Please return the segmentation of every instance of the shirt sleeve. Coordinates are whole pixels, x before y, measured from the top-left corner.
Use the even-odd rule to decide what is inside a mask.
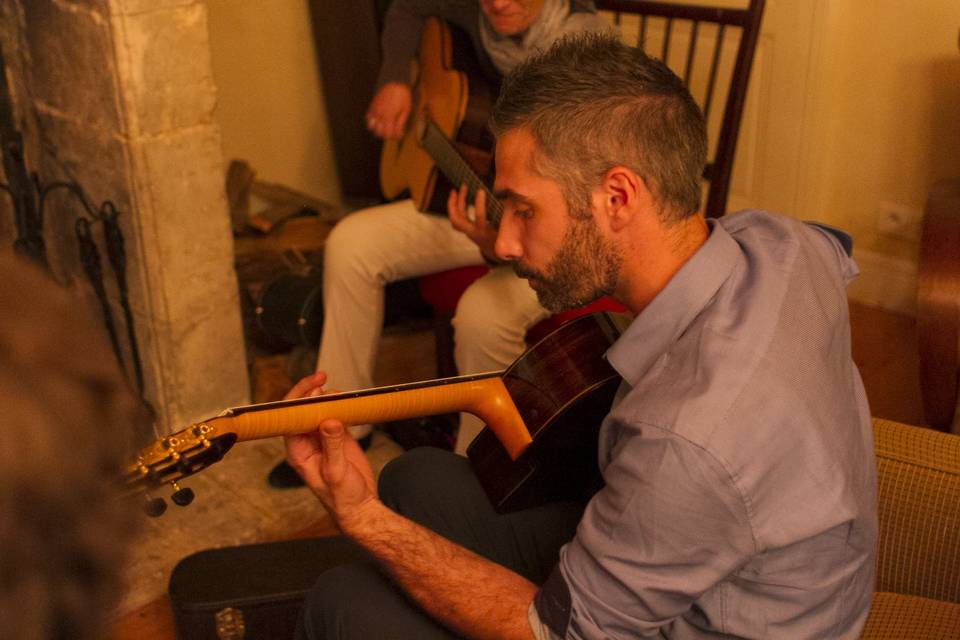
[[[376,88],[378,89],[388,82],[410,83],[410,63],[416,54],[424,22],[436,3],[431,0],[393,0],[385,16],[383,30],[381,36],[381,63]]]
[[[411,63],[416,56],[424,23],[429,16],[438,17],[464,28],[476,20],[478,8],[474,0],[393,0],[385,16],[383,30],[381,36],[381,63],[376,88],[378,89],[388,82],[396,82],[410,84]]]
[[[560,637],[553,633],[549,627],[540,619],[537,608],[536,603],[533,601],[528,609],[528,620],[532,634],[535,640],[560,640]]]
[[[604,473],[606,485],[589,503],[574,539],[562,549],[558,566],[534,599],[539,621],[558,638],[621,638],[657,635],[660,629],[689,610],[695,601],[741,566],[755,551],[756,546],[743,499],[725,468],[706,451],[666,430],[647,425],[632,427],[633,433],[620,440]]]
[[[820,222],[806,221],[808,226],[820,232],[829,242],[845,283],[848,284],[859,275],[859,269],[852,257],[853,251],[853,238],[841,229]]]

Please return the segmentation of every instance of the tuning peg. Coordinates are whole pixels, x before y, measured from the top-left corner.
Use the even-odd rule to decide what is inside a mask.
[[[176,481],[171,483],[171,484],[175,491],[171,496],[171,500],[178,506],[186,506],[190,504],[195,497],[193,490],[187,487],[181,488]]]
[[[199,439],[201,446],[205,449],[210,448],[211,443],[206,436],[213,430],[206,424],[196,424],[192,429],[192,434]]]
[[[180,457],[176,465],[177,471],[183,476],[187,476],[193,473],[192,465],[190,461],[187,457]]]
[[[147,495],[143,508],[146,515],[153,518],[161,516],[166,511],[167,505],[163,498],[151,498]]]

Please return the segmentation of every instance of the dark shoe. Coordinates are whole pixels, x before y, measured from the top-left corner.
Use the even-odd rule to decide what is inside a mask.
[[[294,488],[304,486],[304,482],[297,472],[292,468],[286,460],[282,460],[269,472],[267,480],[270,486],[279,489]]]
[[[282,460],[269,472],[267,480],[270,486],[279,489],[295,488],[304,486],[304,482],[297,472],[289,464],[286,460]],[[362,450],[366,451],[370,446],[372,438],[372,432],[361,438],[357,441]]]

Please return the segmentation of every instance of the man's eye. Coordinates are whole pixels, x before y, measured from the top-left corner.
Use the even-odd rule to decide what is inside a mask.
[[[532,217],[533,213],[532,209],[517,209],[514,213],[517,217],[524,220],[528,220]]]

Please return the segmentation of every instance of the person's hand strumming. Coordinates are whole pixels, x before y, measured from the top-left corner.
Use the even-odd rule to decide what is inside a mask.
[[[406,122],[412,107],[412,93],[410,87],[404,84],[396,82],[390,82],[383,85],[373,98],[365,115],[367,128],[377,137],[390,139],[402,137]]]

